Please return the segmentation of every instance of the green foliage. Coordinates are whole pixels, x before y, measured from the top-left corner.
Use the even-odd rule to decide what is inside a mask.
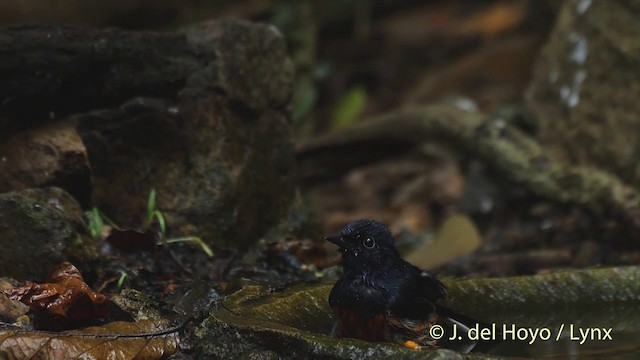
[[[339,102],[334,109],[331,123],[331,127],[334,129],[345,127],[354,124],[358,119],[364,110],[367,102],[367,90],[362,86],[356,85],[351,87]]]
[[[113,228],[119,228],[114,222],[101,211],[95,207],[90,211],[84,213],[85,217],[87,221],[91,237],[95,240],[100,240],[102,233],[105,223]]]
[[[87,220],[88,224],[89,231],[92,238],[97,241],[101,238],[102,230],[104,225],[99,209],[95,207],[90,211],[85,212],[85,216]]]
[[[148,199],[147,208],[146,227],[150,228],[152,225],[155,218],[157,220],[160,230],[160,237],[159,244],[167,244],[183,242],[194,242],[199,245],[204,252],[210,257],[213,257],[213,252],[201,238],[193,236],[167,239],[166,236],[166,223],[165,218],[161,211],[156,208],[156,193],[155,188],[152,188]]]
[[[163,239],[166,234],[166,224],[164,216],[160,211],[156,209],[156,193],[155,188],[152,188],[148,198],[147,209],[147,213],[145,225],[146,228],[151,228],[154,219],[157,219],[161,234]]]
[[[124,272],[121,272],[120,277],[118,278],[117,285],[117,289],[119,290],[123,288],[124,282],[128,276],[126,272],[122,271]]]
[[[201,238],[193,236],[188,236],[190,237],[171,238],[164,241],[165,244],[184,242],[193,242],[199,245],[203,251],[204,252],[210,257],[214,256],[213,255],[213,251],[210,248]]]
[[[183,242],[193,242],[199,245],[202,250],[210,257],[213,257],[213,252],[210,248],[201,238],[193,236],[166,239],[166,221],[162,212],[156,208],[156,191],[153,187],[150,192],[147,204],[147,212],[144,227],[149,230],[153,225],[156,219],[160,232],[160,236],[158,242],[159,245]],[[119,228],[116,224],[103,214],[99,209],[94,207],[91,211],[84,212],[87,219],[88,226],[91,236],[94,240],[100,240],[105,222],[114,228]],[[123,273],[118,281],[119,287],[126,277],[126,274]]]

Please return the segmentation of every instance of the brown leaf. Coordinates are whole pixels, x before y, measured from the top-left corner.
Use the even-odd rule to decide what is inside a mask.
[[[116,360],[131,359],[160,359],[175,353],[179,342],[178,328],[168,328],[168,321],[143,321],[141,322],[114,322],[102,326],[58,333],[42,331],[27,331],[11,329],[0,329],[0,359],[112,359]]]
[[[507,2],[498,2],[481,11],[475,13],[458,28],[459,33],[465,35],[472,35],[477,34],[486,39],[492,39],[503,33],[508,32],[521,25],[525,18],[527,7],[527,2],[522,0]]]
[[[109,234],[104,240],[109,243],[119,250],[127,252],[146,251],[154,249],[159,239],[158,233],[152,230],[146,229],[148,230],[141,231],[130,229],[121,230],[119,229],[112,229]]]
[[[459,257],[470,253],[478,249],[482,244],[482,237],[476,225],[471,218],[462,214],[455,214],[448,217],[442,224],[432,242],[426,243],[412,251],[406,258],[409,262],[419,267],[426,269],[430,269],[439,266]]]
[[[51,274],[51,282],[42,284],[32,283],[24,286],[1,291],[11,299],[19,301],[36,310],[55,317],[75,321],[87,320],[108,315],[106,296],[92,291],[84,281],[78,269],[70,263],[64,262]]]

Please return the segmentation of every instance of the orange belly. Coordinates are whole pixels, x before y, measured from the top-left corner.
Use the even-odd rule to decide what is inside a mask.
[[[378,314],[370,315],[351,309],[344,309],[333,307],[334,312],[338,318],[338,336],[343,337],[354,338],[367,341],[376,342],[381,342],[388,341],[386,334],[387,333],[386,314]]]

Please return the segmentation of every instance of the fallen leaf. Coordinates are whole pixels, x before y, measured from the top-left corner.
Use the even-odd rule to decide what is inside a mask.
[[[527,6],[527,2],[522,0],[507,2],[498,2],[479,12],[475,13],[458,28],[458,33],[464,35],[480,35],[486,39],[492,39],[505,32],[511,31],[522,24],[526,14]]]
[[[119,250],[127,252],[147,251],[155,248],[159,239],[158,233],[152,230],[146,229],[148,230],[141,231],[130,229],[121,230],[119,229],[112,229],[109,234],[104,240],[109,243]]]
[[[28,331],[8,327],[0,330],[0,359],[101,359],[124,360],[132,359],[143,360],[161,359],[175,353],[179,344],[178,328],[168,328],[168,320],[159,321],[123,322],[113,322],[102,326],[64,332]]]
[[[429,269],[441,265],[458,257],[472,252],[479,248],[482,242],[481,237],[476,226],[468,216],[460,214],[454,214],[445,220],[438,231],[433,242],[427,243],[410,253],[407,257],[407,261],[415,265],[424,269]]]
[[[38,284],[36,283],[1,291],[11,299],[19,301],[42,313],[49,315],[55,318],[60,318],[72,321],[80,321],[106,317],[108,313],[106,296],[91,290],[85,282],[78,269],[70,263],[64,262],[51,274],[51,283]]]

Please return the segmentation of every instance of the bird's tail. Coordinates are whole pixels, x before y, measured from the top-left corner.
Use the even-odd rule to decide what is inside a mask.
[[[479,321],[468,316],[457,312],[447,307],[440,305],[436,305],[436,312],[438,315],[438,324],[443,327],[445,334],[449,334],[449,336],[444,336],[439,344],[441,346],[459,351],[465,353],[473,351],[479,351],[483,352],[495,346],[501,338],[500,334],[494,332],[498,330],[489,324]],[[478,336],[484,329],[488,329],[490,331],[484,330],[484,333],[488,333],[490,338],[486,340]],[[458,334],[455,338],[451,339],[454,334]]]

